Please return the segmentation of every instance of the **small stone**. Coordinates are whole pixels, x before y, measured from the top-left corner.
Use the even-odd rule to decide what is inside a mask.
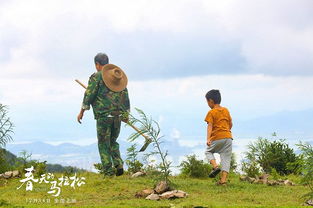
[[[165,192],[159,196],[161,197],[159,198],[166,199],[173,198],[175,195],[174,194],[176,190],[172,191],[169,191]]]
[[[188,196],[189,195],[185,192],[180,190],[178,190],[175,194],[176,197],[180,198],[184,198]]]
[[[260,176],[259,175],[259,179],[266,180],[268,180],[269,176],[269,174],[264,174]]]
[[[295,185],[292,181],[288,180],[285,180],[284,183],[284,185],[289,186],[294,186]]]
[[[305,203],[306,206],[313,206],[313,199],[309,199],[311,200],[307,200]]]
[[[140,171],[135,173],[130,177],[134,178],[146,175],[144,172],[143,172]]]
[[[3,176],[5,176],[3,177],[7,179],[12,177],[13,173],[13,171],[9,171],[5,172]]]
[[[268,179],[270,175],[268,174],[264,174],[259,177],[259,178],[262,182],[263,184],[267,184]]]
[[[14,170],[12,173],[12,177],[19,177],[20,175],[19,171],[18,170]]]
[[[270,180],[266,183],[270,186],[280,185],[281,184],[277,181]]]
[[[156,193],[161,194],[169,190],[169,186],[167,182],[165,181],[160,181],[158,185],[156,186],[154,190],[155,190]]]
[[[257,179],[252,183],[257,184],[263,184],[264,182],[264,181],[260,179]]]
[[[145,198],[150,195],[154,193],[154,190],[152,189],[145,189],[136,193],[135,197],[140,198]]]
[[[153,194],[155,193],[148,195],[146,198],[146,199],[151,200],[156,200],[154,201],[159,200],[160,200],[160,198],[158,194]]]
[[[168,191],[160,195],[160,198],[163,199],[179,198],[184,198],[188,195],[187,193],[180,190],[175,190],[171,191]]]
[[[255,180],[256,182],[256,179],[251,177],[248,177],[247,180],[248,182],[253,183],[254,183]]]

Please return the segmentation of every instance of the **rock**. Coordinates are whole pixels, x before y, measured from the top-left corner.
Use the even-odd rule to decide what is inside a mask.
[[[259,178],[260,182],[261,180],[263,184],[267,184],[268,179],[270,175],[268,174],[264,174],[260,176]]]
[[[284,183],[284,185],[289,186],[294,186],[295,185],[292,181],[288,180],[285,180]]]
[[[247,180],[248,182],[253,183],[257,180],[256,179],[251,177],[248,177]]]
[[[259,175],[259,179],[264,180],[268,180],[269,176],[269,174],[264,174],[260,176]]]
[[[172,190],[174,191],[169,191],[165,192],[162,194],[160,196],[161,199],[165,199],[178,198],[185,198],[187,195],[187,193],[180,190]]]
[[[135,173],[130,177],[134,178],[146,175],[144,172],[139,172],[141,171]]]
[[[18,170],[14,170],[12,173],[12,177],[19,177],[20,176],[20,172]]]
[[[188,196],[189,195],[185,192],[180,190],[178,190],[175,194],[176,197],[180,198],[184,198]]]
[[[147,189],[140,191],[136,193],[135,197],[140,198],[145,198],[150,195],[154,193],[154,190],[152,189]]]
[[[7,179],[12,177],[13,173],[13,171],[8,171],[3,174],[4,178],[6,178]]]
[[[161,194],[169,190],[169,186],[167,182],[165,181],[160,181],[156,187],[154,188],[156,189],[154,189],[157,194]]]
[[[159,200],[160,200],[160,198],[158,194],[153,194],[155,193],[148,195],[146,198],[146,199],[151,200],[156,200],[154,201]]]
[[[240,178],[240,181],[247,181],[248,177],[249,176],[240,176],[239,180]]]
[[[307,200],[304,205],[307,206],[313,206],[313,199],[309,200]]]
[[[252,182],[255,184],[264,184],[264,181],[261,179],[256,179],[256,180]]]
[[[281,184],[277,181],[269,180],[267,183],[267,185],[272,186],[279,185]]]

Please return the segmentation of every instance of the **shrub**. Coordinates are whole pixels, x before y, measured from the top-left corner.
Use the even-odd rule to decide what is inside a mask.
[[[146,134],[149,138],[153,146],[154,150],[147,154],[147,157],[154,156],[158,157],[160,159],[160,163],[157,165],[157,169],[158,169],[160,173],[156,179],[157,180],[162,180],[170,183],[172,182],[168,179],[171,173],[170,166],[171,168],[171,162],[167,159],[168,153],[168,151],[164,151],[161,147],[162,141],[163,136],[160,135],[161,132],[159,124],[154,120],[150,117],[146,117],[148,116],[141,110],[136,108],[137,113],[139,114],[139,118],[134,117],[133,115],[129,114],[129,121],[128,123],[133,125],[136,124],[140,125],[139,128],[139,132],[135,132],[127,139],[132,142],[134,141],[143,134]]]
[[[128,171],[131,173],[135,173],[141,170],[143,166],[143,164],[139,161],[137,157],[138,155],[138,150],[136,150],[136,144],[134,144],[132,145],[127,150],[127,156],[126,163],[128,167]]]
[[[104,170],[102,164],[100,163],[96,163],[95,162],[94,167],[98,172],[100,174],[104,174]]]
[[[0,105],[0,147],[4,147],[6,144],[6,143],[13,140],[11,135],[13,132],[13,124],[8,116],[7,107],[1,104]]]
[[[34,174],[35,176],[39,177],[43,174],[46,173],[47,164],[47,161],[40,162],[39,160],[31,160],[31,158],[32,154],[24,150],[25,151],[23,151],[19,153],[19,157],[17,157],[16,164],[15,162],[14,168],[18,170],[23,174],[25,174],[25,169],[30,167],[33,166],[35,171]]]
[[[181,175],[191,177],[199,178],[204,177],[208,177],[209,174],[211,170],[211,166],[207,163],[206,163],[202,160],[198,160],[196,157],[196,155],[189,155],[185,161],[182,161],[180,165]]]
[[[0,173],[6,172],[6,171],[10,170],[10,166],[11,167],[7,160],[6,159],[6,155],[5,155],[6,153],[4,149],[0,148]]]
[[[4,172],[10,169],[11,166],[10,165],[6,159],[6,151],[3,149],[1,147],[5,147],[6,143],[13,140],[11,134],[13,134],[13,124],[8,116],[7,107],[1,104],[0,103],[0,173]]]
[[[291,164],[295,164],[299,158],[298,158],[293,149],[289,147],[285,140],[281,140],[269,141],[268,139],[260,138],[257,141],[248,145],[248,152],[245,153],[246,159],[248,163],[255,163],[259,165],[266,173],[271,173],[271,170],[274,169],[281,175],[287,175],[295,172],[295,167],[292,167]]]
[[[308,143],[299,143],[301,144],[297,144],[298,147],[301,151],[302,156],[303,154],[303,177],[302,182],[309,187],[310,191],[310,192],[303,196],[309,199],[313,199],[313,158],[313,146]]]
[[[244,161],[246,160],[242,161],[241,165],[242,165],[241,169],[247,176],[251,177],[255,177],[261,175],[261,171],[262,172],[257,162],[253,161]]]
[[[231,156],[230,171],[233,172],[235,171],[238,166],[237,162],[236,161],[236,156],[234,152],[233,152]]]
[[[156,162],[155,160],[150,158],[150,154],[148,153],[149,154],[145,154],[143,158],[144,165],[143,168],[144,172],[149,176],[152,176],[156,178],[161,174],[161,172],[158,168],[158,165],[154,162]]]

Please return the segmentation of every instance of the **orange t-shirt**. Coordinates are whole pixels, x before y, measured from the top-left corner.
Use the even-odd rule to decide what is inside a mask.
[[[211,123],[213,127],[212,130],[211,136],[211,140],[217,140],[227,138],[232,138],[232,135],[230,125],[232,119],[229,112],[227,108],[223,107],[219,108],[215,108],[209,111],[206,116],[205,119],[205,120],[207,123]]]

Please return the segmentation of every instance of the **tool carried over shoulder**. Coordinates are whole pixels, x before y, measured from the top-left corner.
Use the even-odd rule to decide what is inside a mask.
[[[129,122],[122,121],[126,123],[130,126],[142,136],[145,138],[145,144],[143,145],[139,151],[140,152],[142,152],[146,150],[146,149],[152,141],[152,140],[142,133],[139,129]],[[87,87],[82,83],[78,80],[76,79],[75,81],[84,88],[87,89]]]

